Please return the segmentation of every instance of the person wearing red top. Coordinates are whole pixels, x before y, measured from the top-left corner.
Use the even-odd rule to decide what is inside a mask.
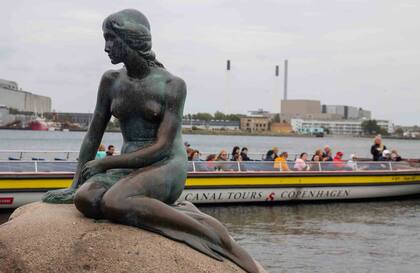
[[[340,151],[338,152],[337,152],[333,160],[333,165],[335,169],[344,169],[345,165],[345,161],[343,160],[342,159],[342,158],[344,154]]]

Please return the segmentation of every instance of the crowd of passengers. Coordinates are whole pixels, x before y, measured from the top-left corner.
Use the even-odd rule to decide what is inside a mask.
[[[230,155],[226,150],[222,150],[217,154],[210,154],[203,160],[199,151],[192,148],[188,142],[184,143],[186,149],[189,161],[205,161],[210,162],[215,161],[225,163],[213,168],[217,170],[234,170],[235,164],[227,164],[227,162],[242,162],[240,166],[250,166],[247,162],[264,161],[266,166],[270,166],[273,170],[292,171],[311,171],[330,170],[352,170],[356,169],[356,161],[359,161],[354,154],[350,155],[348,160],[343,160],[344,154],[341,150],[334,154],[331,148],[327,145],[322,149],[318,149],[310,156],[305,152],[301,153],[296,159],[289,159],[289,155],[287,151],[281,151],[275,147],[267,151],[262,159],[251,159],[248,155],[248,148],[244,147],[234,146]],[[401,161],[402,159],[396,150],[388,150],[386,146],[382,143],[381,135],[377,135],[374,139],[374,143],[371,147],[372,160],[380,162],[391,161]],[[365,165],[368,169],[377,168],[371,166]],[[387,164],[376,164],[381,168]],[[363,163],[359,163],[359,165],[363,168]],[[254,168],[259,164],[253,164]],[[267,165],[271,160],[272,164]]]

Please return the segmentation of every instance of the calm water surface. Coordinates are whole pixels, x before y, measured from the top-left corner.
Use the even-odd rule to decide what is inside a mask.
[[[420,272],[420,200],[404,200],[406,201],[350,203],[307,204],[266,206],[252,206],[202,207],[203,211],[215,217],[223,222],[236,240],[264,265],[268,272]],[[369,156],[371,139],[338,137],[314,138],[222,136],[185,135],[184,139],[191,143],[193,147],[205,152],[215,152],[221,149],[231,150],[234,145],[249,147],[250,152],[263,152],[274,146],[290,152],[312,152],[328,143],[335,151],[340,150],[347,154],[354,153],[360,156]],[[0,150],[78,150],[84,133],[80,132],[41,132],[0,130]],[[396,148],[403,157],[420,157],[420,142],[404,140],[384,140],[388,148]],[[113,144],[121,148],[122,139],[119,133],[109,133],[104,136],[103,144]],[[0,212],[0,223],[5,221],[11,212]]]
[[[248,147],[250,153],[264,153],[269,149],[275,146],[279,147],[281,151],[287,151],[290,153],[299,153],[304,152],[313,153],[316,149],[321,148],[328,144],[332,148],[334,152],[340,151],[344,152],[346,158],[351,154],[355,154],[362,157],[370,157],[370,147],[373,141],[368,138],[332,137],[317,138],[311,137],[282,137],[260,136],[216,136],[194,135],[184,135],[184,140],[189,142],[192,148],[198,149],[202,152],[218,153],[222,148],[231,151],[233,146]],[[0,150],[69,150],[78,151],[85,132],[60,132],[38,131],[0,130]],[[403,157],[420,158],[420,140],[403,140],[385,139],[384,142],[388,149],[397,149]],[[122,138],[120,133],[105,133],[103,140],[104,145],[114,144],[118,150],[122,145]]]

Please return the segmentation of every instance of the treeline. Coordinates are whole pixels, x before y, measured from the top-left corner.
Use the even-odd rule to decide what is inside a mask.
[[[378,134],[387,135],[388,133],[388,131],[378,125],[376,120],[372,119],[373,120],[367,120],[363,121],[361,125],[363,133],[367,135],[373,135]]]
[[[213,115],[209,113],[201,112],[193,114],[188,114],[184,115],[184,119],[189,119],[206,121],[215,120],[221,120],[236,121],[240,121],[240,117],[244,117],[247,115],[241,114],[226,114],[219,111],[216,111]]]

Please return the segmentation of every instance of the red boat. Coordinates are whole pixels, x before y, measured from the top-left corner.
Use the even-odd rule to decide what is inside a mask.
[[[45,122],[46,121],[40,118],[38,118],[28,123],[28,128],[32,130],[43,131],[48,131],[49,129],[48,124]]]

